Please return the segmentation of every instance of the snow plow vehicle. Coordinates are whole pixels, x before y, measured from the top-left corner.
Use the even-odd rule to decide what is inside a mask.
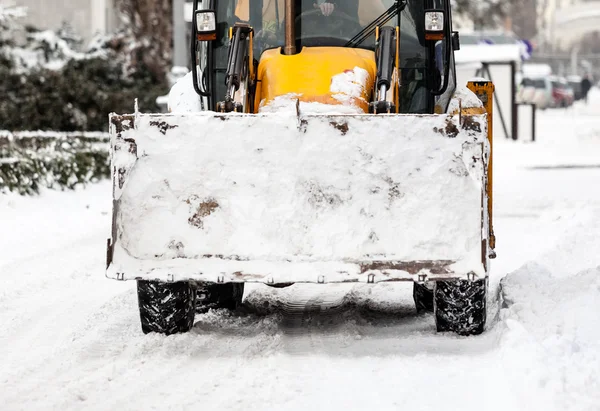
[[[412,281],[417,309],[433,311],[437,329],[466,335],[482,333],[485,327],[487,280],[494,242],[491,220],[491,109],[493,85],[485,81],[469,83],[469,87],[456,88],[454,50],[459,48],[458,33],[452,31],[450,0],[362,0],[340,4],[287,0],[194,0],[191,49],[192,71],[173,86],[169,98],[170,114],[111,114],[113,191],[112,235],[107,247],[107,276],[116,280],[136,280],[142,331],[169,334],[191,330],[196,312],[213,308],[235,309],[241,302],[245,282],[255,282],[277,287],[300,283],[368,283]]]

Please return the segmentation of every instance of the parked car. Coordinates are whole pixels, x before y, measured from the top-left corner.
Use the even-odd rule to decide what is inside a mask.
[[[567,77],[567,81],[573,90],[574,94],[574,97],[575,101],[579,101],[583,98],[582,87],[582,77],[577,75],[572,75]]]
[[[553,100],[552,107],[557,107],[564,108],[569,107],[573,104],[574,100],[574,93],[572,88],[570,87],[565,79],[561,77],[551,76],[550,81],[552,85],[552,98]]]
[[[552,94],[552,85],[548,78],[549,77],[524,77],[521,83],[521,86],[519,92],[519,102],[535,104],[537,108],[544,109],[553,106],[554,102]]]

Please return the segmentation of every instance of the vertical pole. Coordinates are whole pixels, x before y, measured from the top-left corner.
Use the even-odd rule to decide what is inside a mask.
[[[532,104],[532,141],[535,142],[536,140],[536,118],[537,106],[534,104]]]
[[[173,34],[173,66],[180,66],[187,67],[188,47],[186,47],[186,27],[184,19],[184,6],[185,0],[173,0],[172,6]]]
[[[574,45],[571,51],[571,73],[574,74],[578,74],[579,70],[578,69],[578,63],[579,45]]]
[[[495,249],[496,244],[496,240],[493,227],[493,113],[495,89],[494,84],[490,81],[473,82],[472,81],[467,83],[467,87],[480,99],[483,104],[487,114],[487,136],[489,143],[490,152],[489,152],[487,176],[486,191],[488,198],[488,207],[489,227],[489,245],[492,250]]]
[[[292,55],[296,54],[296,48],[295,44],[296,39],[295,26],[295,0],[285,0],[285,20],[284,24],[285,30],[285,43],[283,53],[285,55]]]
[[[510,139],[511,137],[509,135],[507,128],[506,121],[505,121],[501,106],[500,105],[500,100],[497,96],[494,87],[494,91],[493,91],[496,103],[498,113],[506,139]],[[483,66],[488,78],[493,85],[493,79],[491,73],[489,69],[489,64],[484,62]]]
[[[516,64],[514,61],[510,63],[511,71],[511,106],[512,110],[511,121],[511,134],[514,141],[518,140],[518,113],[517,98],[516,94],[517,90],[516,79]]]

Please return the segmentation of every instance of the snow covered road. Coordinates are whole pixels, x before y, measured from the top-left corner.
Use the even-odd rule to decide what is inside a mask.
[[[277,290],[262,286],[247,287],[246,304],[259,314],[231,314],[216,311],[197,316],[193,333],[171,337],[141,334],[134,283],[104,279],[105,243],[110,227],[110,183],[103,182],[75,192],[45,192],[40,198],[0,197],[0,410],[144,410],[219,409],[252,410],[361,409],[378,410],[600,410],[600,190],[600,92],[594,93],[590,105],[540,113],[538,143],[514,143],[497,139],[495,157],[495,229],[498,240],[498,259],[493,262],[489,330],[481,336],[469,338],[436,334],[432,315],[415,315],[410,284],[350,285],[330,286],[306,285]]]

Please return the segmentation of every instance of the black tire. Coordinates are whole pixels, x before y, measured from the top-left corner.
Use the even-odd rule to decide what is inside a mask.
[[[204,313],[211,309],[224,309],[235,310],[241,305],[244,291],[244,283],[226,283],[222,284],[212,283],[197,283],[196,311],[199,313]]]
[[[437,331],[442,332],[450,331],[462,335],[476,335],[480,334],[484,331],[486,320],[486,307],[487,279],[472,281],[459,280],[459,281],[437,281],[434,288],[434,308]]]
[[[413,298],[415,302],[416,309],[418,313],[423,312],[434,312],[433,288],[425,284],[421,284],[415,282],[413,286]]]
[[[137,280],[138,301],[142,330],[145,334],[152,332],[168,335],[187,332],[193,327],[195,311],[195,289],[190,282],[184,282],[166,283],[153,281]]]

